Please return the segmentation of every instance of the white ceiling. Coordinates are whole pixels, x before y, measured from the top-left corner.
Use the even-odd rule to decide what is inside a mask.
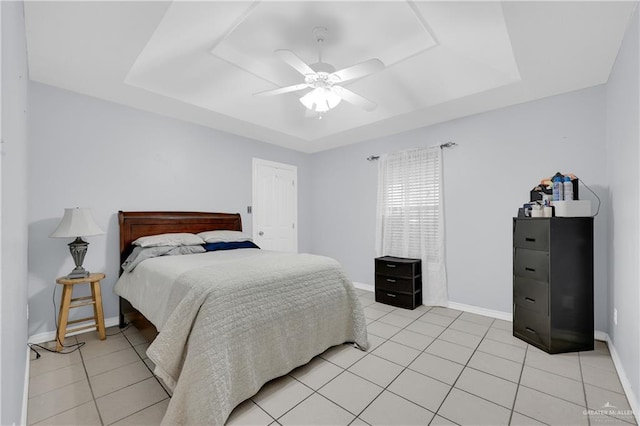
[[[25,14],[30,79],[33,80],[305,152],[315,152],[514,104],[606,83],[636,2],[529,2],[339,1],[331,2],[287,1],[264,1],[87,2],[26,1]],[[276,49],[290,49],[309,64],[317,62],[318,52],[312,29],[317,26],[328,27],[329,33],[323,47],[323,60],[340,69],[376,57],[387,66],[384,71],[344,84],[351,90],[379,104],[371,113],[343,101],[320,120],[308,116],[298,99],[305,91],[270,97],[254,97],[253,93],[304,82],[303,77],[273,54]]]

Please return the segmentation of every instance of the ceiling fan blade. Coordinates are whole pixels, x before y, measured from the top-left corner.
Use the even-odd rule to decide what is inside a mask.
[[[305,89],[309,87],[309,85],[305,83],[300,84],[269,90],[261,92],[255,93],[254,96],[269,96],[282,94],[296,91]]]
[[[274,52],[285,62],[296,70],[303,75],[316,74],[316,72],[311,68],[303,61],[292,51],[288,50],[281,49]]]
[[[342,99],[352,104],[360,107],[367,111],[372,111],[377,108],[377,104],[374,102],[343,87],[337,86],[333,86],[332,90],[336,90]]]
[[[346,68],[337,71],[331,74],[334,76],[337,76],[340,80],[340,82],[344,82],[350,80],[366,76],[379,71],[383,70],[386,66],[378,59],[374,58]]]

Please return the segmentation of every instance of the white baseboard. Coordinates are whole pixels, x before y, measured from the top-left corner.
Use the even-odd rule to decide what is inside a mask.
[[[464,304],[453,302],[448,302],[447,307],[453,309],[459,310],[500,319],[508,321],[512,321],[512,315],[511,313],[492,310]],[[372,292],[376,291],[374,285],[366,284],[357,282],[353,282],[354,287],[363,290]]]
[[[594,338],[595,340],[604,341],[608,343],[608,340],[609,338],[607,333],[603,331],[597,330],[595,330],[594,333]]]
[[[38,344],[55,340],[56,335],[56,331],[49,331],[30,336],[28,340],[29,343],[34,343]],[[105,326],[106,328],[114,326],[119,325],[119,317],[112,317],[110,318],[105,318]],[[77,335],[80,334],[95,331],[94,329],[87,329],[67,334],[67,336]]]
[[[355,288],[371,292],[373,292],[375,291],[375,287],[373,285],[356,282],[353,282],[353,284]]]
[[[468,305],[455,302],[448,302],[447,308],[449,308],[463,311],[499,319],[511,322],[512,320],[512,313],[508,312],[505,312],[478,307],[472,305]]]
[[[30,350],[29,346],[26,349],[26,361],[24,382],[23,389],[23,394],[21,414],[21,420],[20,425],[27,425],[28,401],[29,392],[30,364]]]
[[[637,422],[639,420],[640,410],[640,400],[638,399],[639,395],[636,395],[630,382],[627,376],[621,360],[613,343],[608,333],[600,331],[596,331],[596,339],[606,341],[608,347],[617,373],[622,385],[624,391],[628,400]]]

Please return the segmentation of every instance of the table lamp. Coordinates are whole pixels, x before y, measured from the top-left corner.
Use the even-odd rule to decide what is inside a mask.
[[[59,225],[50,236],[52,238],[75,238],[74,241],[68,244],[71,255],[75,263],[75,268],[66,278],[71,279],[88,277],[90,273],[82,267],[83,260],[86,254],[89,243],[81,239],[81,237],[100,235],[105,233],[95,224],[90,208],[66,208],[62,219]]]

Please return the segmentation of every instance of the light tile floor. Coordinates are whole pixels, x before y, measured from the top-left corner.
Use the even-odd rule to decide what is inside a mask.
[[[269,382],[254,396],[237,407],[228,420],[228,425],[367,425],[416,424],[423,425],[478,424],[501,425],[593,425],[636,424],[606,345],[597,341],[595,351],[551,356],[513,337],[509,322],[444,308],[422,306],[413,311],[395,308],[374,302],[373,293],[357,290],[367,318],[371,350],[363,352],[348,345],[333,347],[288,375]],[[153,366],[145,353],[148,345],[134,327],[120,333],[113,327],[106,341],[99,341],[93,332],[69,338],[66,342],[85,341],[85,345],[79,351],[66,355],[42,352],[42,358],[31,361],[28,415],[28,424],[126,425],[159,424],[168,405],[170,394],[152,373]]]

